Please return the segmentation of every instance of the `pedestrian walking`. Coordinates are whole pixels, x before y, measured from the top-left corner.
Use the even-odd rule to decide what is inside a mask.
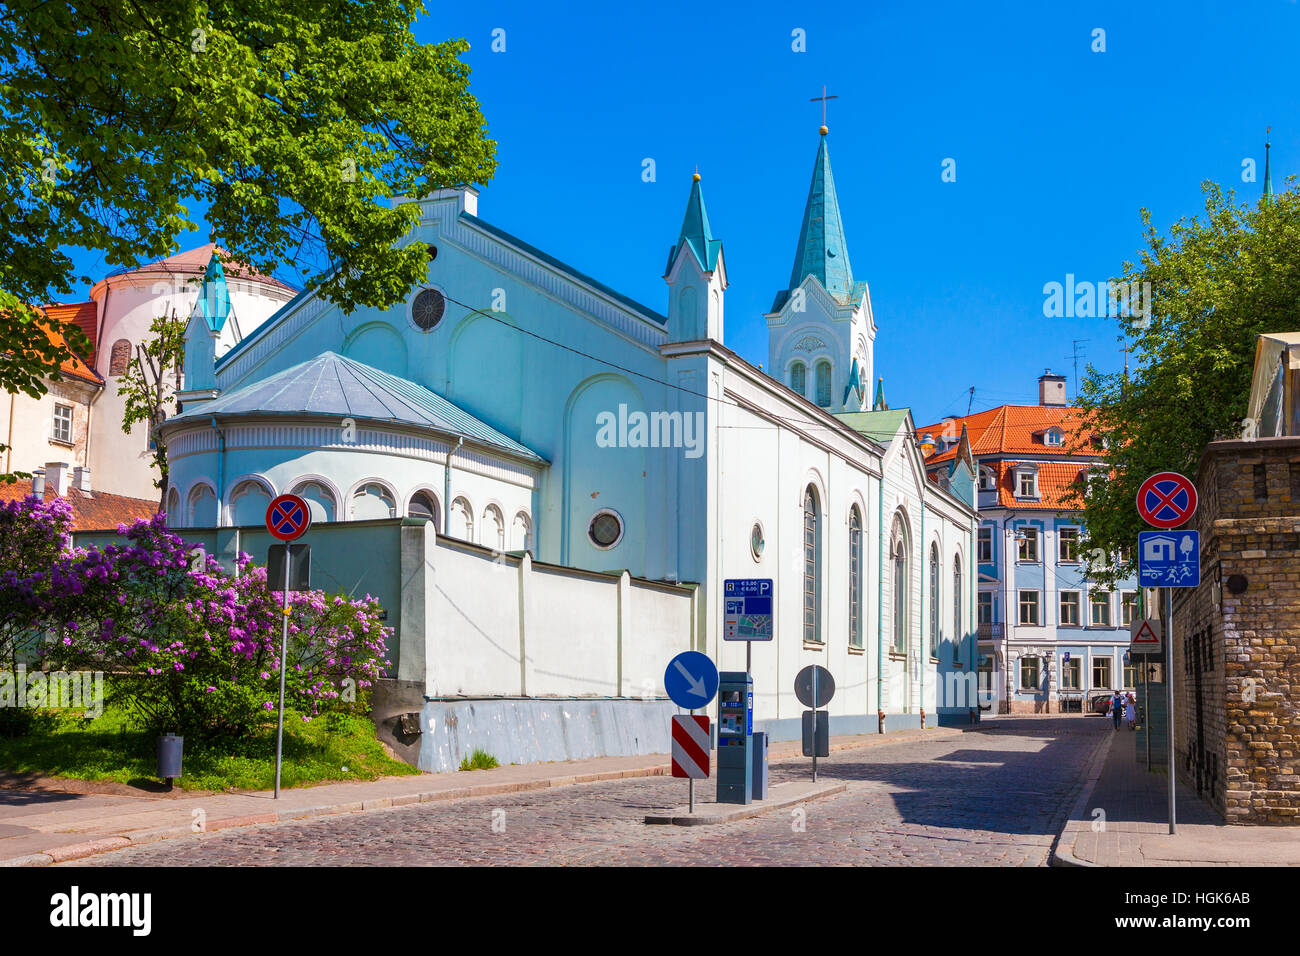
[[[1125,720],[1129,730],[1136,730],[1136,703],[1132,694],[1129,694],[1125,703]]]
[[[1113,695],[1111,701],[1111,710],[1114,728],[1117,732],[1120,729],[1124,711],[1124,705],[1123,698],[1117,690]]]

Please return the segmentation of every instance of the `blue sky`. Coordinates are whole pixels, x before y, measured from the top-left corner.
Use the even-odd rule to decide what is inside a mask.
[[[1199,182],[1214,179],[1254,201],[1262,185],[1264,128],[1272,125],[1275,186],[1300,167],[1300,7],[1288,0],[1245,0],[1237,3],[675,3],[633,4],[433,3],[415,28],[420,40],[467,37],[473,86],[499,150],[500,172],[479,199],[481,216],[661,312],[667,309],[662,267],[676,234],[697,163],[715,236],[723,240],[731,285],[726,300],[726,344],[754,363],[767,362],[765,312],[788,279],[816,148],[820,111],[809,99],[829,87],[829,144],[855,278],[869,281],[878,330],[875,360],[892,406],[911,405],[919,425],[965,411],[972,385],[975,410],[1007,402],[1036,402],[1036,378],[1048,367],[1073,377],[1072,340],[1083,340],[1084,359],[1112,371],[1124,363],[1113,321],[1043,317],[1043,285],[1054,280],[1106,280],[1143,247],[1138,209],[1148,207],[1159,230],[1203,208]],[[1245,158],[1258,161],[1258,183],[1241,182]],[[942,162],[955,159],[956,182],[941,182]],[[655,159],[656,182],[642,181],[643,159]],[[505,52],[492,52],[493,30],[505,30]],[[791,49],[796,28],[806,35],[806,53]],[[1105,52],[1091,52],[1097,28],[1105,30]]]

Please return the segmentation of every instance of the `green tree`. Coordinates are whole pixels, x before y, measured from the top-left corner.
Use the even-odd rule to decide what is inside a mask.
[[[460,57],[469,46],[463,39],[420,45],[409,28],[424,9],[419,0],[365,0],[328,4],[297,0],[94,0],[85,4],[25,3],[0,7],[0,292],[0,387],[37,396],[69,350],[46,336],[37,304],[64,298],[89,277],[76,274],[71,248],[99,251],[110,266],[132,267],[173,253],[178,236],[197,228],[190,209],[195,205],[233,258],[267,274],[292,261],[324,295],[350,312],[359,305],[385,307],[398,301],[427,274],[424,248],[398,244],[419,218],[414,203],[391,201],[450,185],[488,182],[495,170],[495,152]],[[58,328],[72,348],[84,355],[90,344],[77,328]]]
[[[160,489],[159,510],[165,510],[169,481],[169,474],[165,443],[157,427],[178,410],[175,394],[180,390],[186,323],[174,313],[169,316],[159,316],[150,326],[151,338],[137,345],[124,373],[118,377],[119,392],[124,399],[122,430],[128,434],[136,423],[147,422],[150,428],[151,456],[158,475],[154,484]]]
[[[1130,340],[1137,363],[1131,375],[1100,373],[1090,366],[1077,402],[1093,431],[1081,430],[1083,442],[1104,438],[1106,468],[1098,469],[1076,486],[1074,503],[1085,510],[1086,548],[1113,554],[1124,548],[1136,553],[1137,534],[1148,528],[1138,515],[1135,502],[1138,488],[1150,474],[1170,469],[1194,479],[1204,446],[1215,439],[1241,435],[1248,404],[1257,334],[1300,329],[1300,196],[1293,190],[1278,194],[1270,204],[1239,205],[1216,185],[1205,183],[1205,215],[1176,221],[1165,238],[1157,233],[1145,208],[1141,215],[1147,243],[1138,263],[1124,262],[1122,283],[1149,283],[1149,314],[1121,318],[1122,339]],[[1131,561],[1098,576],[1112,580],[1134,571]]]

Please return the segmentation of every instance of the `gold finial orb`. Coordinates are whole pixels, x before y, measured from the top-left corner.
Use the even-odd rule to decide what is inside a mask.
[[[694,173],[693,176],[693,182],[697,182],[701,180],[701,175],[698,173]]]
[[[823,137],[828,134],[828,128],[825,124],[820,127],[820,133]]]

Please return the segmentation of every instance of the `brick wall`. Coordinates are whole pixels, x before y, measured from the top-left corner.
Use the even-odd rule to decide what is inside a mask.
[[[1174,648],[1176,766],[1181,779],[1195,788],[1233,824],[1300,824],[1300,437],[1210,443],[1203,454],[1196,481],[1201,498],[1195,524],[1201,534],[1202,585],[1193,591],[1175,591]],[[1234,595],[1228,583],[1234,575],[1244,580],[1246,589]]]

